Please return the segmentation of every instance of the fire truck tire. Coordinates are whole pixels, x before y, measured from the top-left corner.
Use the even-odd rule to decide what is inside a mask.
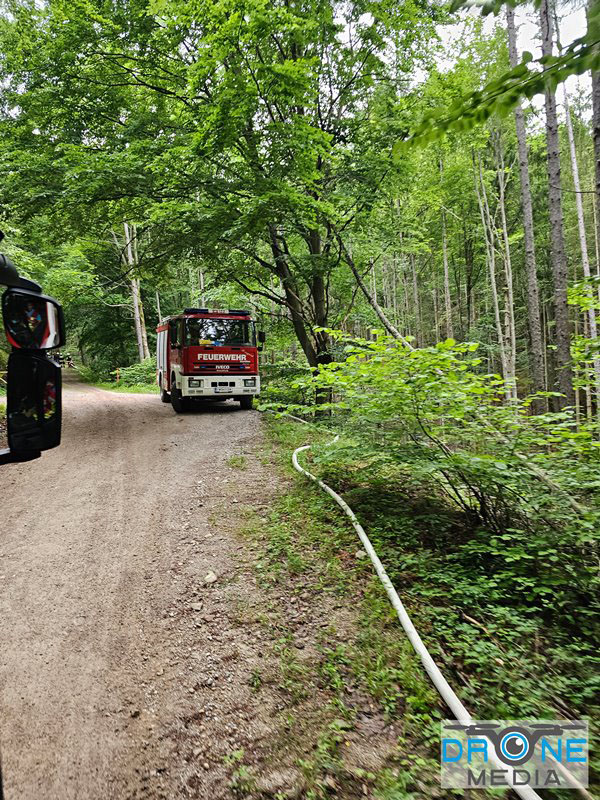
[[[177,389],[174,377],[172,380],[172,387],[170,395],[170,401],[173,409],[177,414],[184,412],[188,407],[187,399],[182,397],[181,390]]]
[[[240,408],[243,410],[248,410],[252,409],[253,405],[253,397],[250,395],[245,395],[240,398]]]
[[[163,385],[162,375],[161,377],[160,384],[160,393],[161,401],[164,403],[169,403],[170,401],[170,395],[165,389]]]

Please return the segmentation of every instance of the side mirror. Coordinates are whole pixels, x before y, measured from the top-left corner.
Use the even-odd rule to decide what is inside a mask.
[[[61,346],[65,343],[64,320],[61,306],[53,299],[24,289],[10,288],[4,292],[2,299],[2,309],[6,336],[10,344],[15,348],[25,350],[46,350]]]
[[[264,344],[266,340],[266,336],[264,331],[260,330],[259,332],[258,330],[258,341],[262,344]]]
[[[7,433],[10,452],[19,460],[38,457],[40,451],[50,449],[60,444],[62,411],[61,394],[61,371],[58,365],[44,355],[19,352],[12,352],[9,357],[7,379]]]

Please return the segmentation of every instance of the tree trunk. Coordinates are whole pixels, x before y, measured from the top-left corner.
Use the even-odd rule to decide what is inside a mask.
[[[598,246],[600,242],[600,72],[596,71],[592,71],[591,75],[592,87],[592,130],[594,153],[595,198],[594,213],[596,252],[596,271],[600,277],[600,258],[598,255]],[[598,4],[598,0],[589,0],[588,5],[588,31],[589,29],[589,16],[594,8]],[[599,288],[598,295],[600,300],[600,286]]]
[[[121,248],[116,234],[112,231],[112,235],[115,245],[120,255],[123,266],[127,267],[126,273],[130,276],[133,269],[134,263],[133,253],[129,228],[128,224],[124,221],[124,247]],[[132,300],[132,306],[139,360],[142,361],[144,356],[139,313],[139,299],[137,285],[135,279],[130,277],[129,282]]]
[[[144,360],[144,352],[140,321],[139,300],[139,293],[136,279],[131,279],[130,283],[132,298],[132,303],[136,336],[138,349],[138,356],[140,362]]]
[[[271,249],[273,255],[276,271],[282,285],[294,330],[310,367],[317,368],[319,362],[317,352],[306,329],[304,311],[297,288],[283,252],[279,244],[276,231],[271,225],[269,230]]]
[[[140,282],[138,278],[133,278],[136,284],[136,293],[138,306],[139,326],[142,347],[143,359],[150,358],[145,321],[145,317],[141,295]],[[137,229],[135,225],[127,226],[129,235],[128,242],[128,256],[130,265],[135,267],[139,264],[137,245]]]
[[[505,384],[505,397],[509,401],[513,398],[512,389],[514,382],[513,377],[510,373],[509,366],[507,362],[503,327],[501,317],[496,278],[495,259],[495,232],[487,198],[481,162],[479,160],[479,175],[476,179],[476,190],[482,223],[486,250],[486,257],[489,273],[490,285],[496,332],[499,350],[502,376]]]
[[[361,290],[389,335],[398,340],[411,349],[413,349],[412,346],[389,320],[365,284],[354,262],[352,257],[340,235],[336,233],[336,238],[340,247],[343,257],[350,268]]]
[[[449,271],[447,247],[447,239],[445,211],[442,210],[442,250],[443,260],[444,282],[444,299],[446,323],[446,337],[453,339],[454,337],[452,318],[452,310],[450,288]]]
[[[497,175],[499,191],[499,201],[502,230],[506,288],[505,319],[506,340],[508,344],[508,354],[507,359],[510,374],[513,380],[512,391],[513,397],[517,398],[515,375],[516,377],[516,335],[514,311],[514,300],[512,266],[505,205],[506,183],[505,167],[501,141],[498,136],[496,152],[498,164]]]
[[[322,273],[319,258],[322,254],[322,243],[319,229],[312,229],[308,238],[309,251],[316,264],[312,278],[311,293],[314,311],[315,328],[327,328],[328,316],[328,303],[326,282]],[[318,364],[331,363],[330,337],[326,332],[317,330],[314,334],[316,345]]]
[[[538,280],[537,275],[532,202],[530,185],[528,155],[524,114],[520,101],[514,111],[518,150],[519,169],[523,215],[525,256],[527,279],[527,299],[530,343],[532,386],[534,392],[545,391],[546,388]],[[514,9],[508,6],[506,11],[510,61],[511,67],[516,67],[519,62],[517,51]],[[532,404],[533,413],[542,413],[546,407],[546,402],[541,399]]]
[[[201,268],[199,271],[199,282],[200,296],[199,300],[200,300],[201,307],[205,307],[205,284],[204,273]]]
[[[156,297],[157,313],[159,321],[159,323],[162,319],[161,309],[159,293],[157,289],[156,292]]]
[[[371,278],[371,292],[374,298],[376,303],[378,302],[377,289],[377,283],[376,279],[375,268],[373,260],[371,260],[370,274]]]
[[[572,169],[579,238],[583,274],[585,279],[589,279],[591,274],[584,215],[583,203],[575,143],[570,111],[567,89],[563,83],[566,123]],[[587,313],[588,323],[588,337],[593,340],[597,338],[597,331],[596,312],[594,308],[590,308]],[[600,410],[600,359],[596,358],[593,360],[595,381],[597,406]]]
[[[572,383],[570,347],[570,329],[567,299],[567,263],[564,242],[559,139],[555,92],[551,89],[547,89],[545,95],[547,158],[548,189],[551,249],[551,259],[554,289],[555,335],[557,371],[558,375],[557,386],[563,396],[558,403],[560,407],[574,404],[574,395]],[[542,52],[544,56],[551,56],[553,48],[553,28],[549,4],[549,0],[541,0],[540,11],[540,21],[542,36]]]
[[[417,347],[421,347],[423,343],[423,338],[421,326],[421,316],[418,286],[418,280],[414,254],[410,253],[409,258],[411,266],[412,278],[413,301],[415,317],[415,341]]]
[[[145,359],[149,358],[150,354],[147,335],[147,330],[145,320],[145,315],[141,293],[140,281],[137,279],[138,300],[139,304],[140,326],[144,356]]]

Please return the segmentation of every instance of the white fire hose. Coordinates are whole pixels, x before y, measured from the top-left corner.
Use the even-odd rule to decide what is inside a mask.
[[[438,692],[456,719],[462,724],[469,724],[475,721],[442,674],[414,626],[403,604],[368,537],[352,510],[339,494],[322,481],[302,467],[298,461],[298,453],[310,449],[311,445],[306,445],[296,449],[291,458],[296,470],[307,477],[332,497],[350,519],[369,557],[408,638]],[[509,787],[524,800],[543,800],[531,787],[514,785]],[[588,797],[587,791],[581,787]],[[336,436],[334,442],[340,437]],[[492,755],[492,760],[496,760]]]

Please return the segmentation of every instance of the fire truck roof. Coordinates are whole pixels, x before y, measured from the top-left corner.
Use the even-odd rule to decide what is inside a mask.
[[[216,309],[186,308],[183,312],[162,318],[159,323],[156,330],[159,332],[167,329],[168,324],[170,320],[174,320],[190,318],[227,319],[236,319],[245,318],[251,321],[250,316],[251,312],[246,310],[224,309]]]
[[[186,308],[183,312],[184,316],[190,314],[197,315],[221,315],[250,316],[250,311],[246,310],[228,309],[218,309],[196,308]]]

